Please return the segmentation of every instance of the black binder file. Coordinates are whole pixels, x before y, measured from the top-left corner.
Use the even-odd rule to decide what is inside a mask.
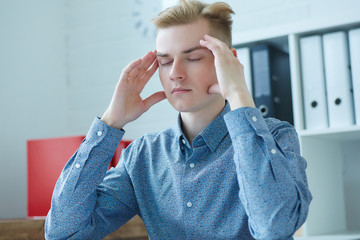
[[[253,94],[255,103],[257,107],[261,112],[264,117],[273,117],[293,124],[293,113],[292,104],[291,85],[290,72],[289,55],[281,50],[266,44],[254,46],[251,49],[251,55],[253,83]]]

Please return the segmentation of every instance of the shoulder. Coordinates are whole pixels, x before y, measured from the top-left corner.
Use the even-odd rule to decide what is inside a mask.
[[[148,133],[145,134],[141,137],[134,140],[131,145],[135,146],[139,149],[140,148],[152,146],[152,144],[157,143],[166,143],[173,140],[176,136],[176,134],[174,128],[169,128],[163,131]]]
[[[125,163],[129,164],[144,156],[152,157],[155,153],[160,152],[169,151],[173,145],[176,141],[177,137],[177,132],[176,134],[175,128],[169,128],[165,130],[158,132],[147,133],[140,137],[134,140],[124,151]]]

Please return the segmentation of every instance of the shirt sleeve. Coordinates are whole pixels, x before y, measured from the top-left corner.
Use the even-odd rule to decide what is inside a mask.
[[[46,239],[100,239],[119,228],[123,224],[136,214],[137,208],[135,196],[129,176],[124,165],[123,154],[116,168],[113,168],[106,172],[109,164],[120,141],[124,134],[124,131],[109,127],[96,117],[86,137],[76,152],[70,159],[65,166],[58,180],[54,189],[50,210],[45,221],[45,235]]]
[[[300,154],[300,148],[297,134],[293,126],[288,123],[273,119],[269,119],[265,120],[258,109],[246,107],[234,110],[226,114],[224,117],[232,142],[234,150],[234,160],[236,167],[240,190],[240,198],[244,206],[249,219],[249,225],[250,231],[254,238],[259,239],[289,239],[300,226],[305,222],[312,197],[308,187],[306,175],[305,171],[306,167],[306,161]]]

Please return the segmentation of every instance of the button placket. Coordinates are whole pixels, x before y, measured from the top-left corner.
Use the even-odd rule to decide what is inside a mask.
[[[185,188],[192,188],[194,183],[193,180],[192,175],[194,174],[189,169],[193,169],[195,167],[195,163],[190,159],[187,159],[186,167],[184,167],[188,169],[188,172],[187,170],[188,177],[189,177],[186,185],[188,186]],[[186,207],[189,209],[191,209],[193,206],[193,202],[191,201],[187,201],[186,203]],[[187,191],[188,194],[186,194],[185,199],[190,199],[193,197],[191,193],[190,195],[190,191]],[[186,140],[184,139],[182,139],[183,146],[182,147],[186,146]],[[192,158],[193,151],[191,151],[191,153],[187,151],[188,154],[191,154],[188,156],[192,156],[189,158]]]

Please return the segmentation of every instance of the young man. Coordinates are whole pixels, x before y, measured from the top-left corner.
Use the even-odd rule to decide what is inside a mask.
[[[99,239],[114,231],[137,214],[144,220],[150,239],[291,239],[293,234],[305,221],[311,199],[305,174],[306,162],[300,155],[297,134],[290,124],[274,119],[264,119],[256,108],[245,84],[243,67],[236,57],[236,52],[231,46],[231,8],[225,3],[204,4],[196,1],[181,1],[178,5],[159,14],[154,21],[158,29],[156,50],[129,64],[123,71],[110,104],[101,119],[96,118],[85,140],[65,167],[55,187],[51,209],[46,219],[45,230],[48,239]],[[138,118],[153,105],[166,98],[179,113],[178,125],[159,133],[148,134],[136,140],[123,152],[117,167],[106,172],[107,167],[124,132],[122,128],[128,123]],[[143,101],[140,96],[142,89],[158,68],[164,91],[156,93]]]

